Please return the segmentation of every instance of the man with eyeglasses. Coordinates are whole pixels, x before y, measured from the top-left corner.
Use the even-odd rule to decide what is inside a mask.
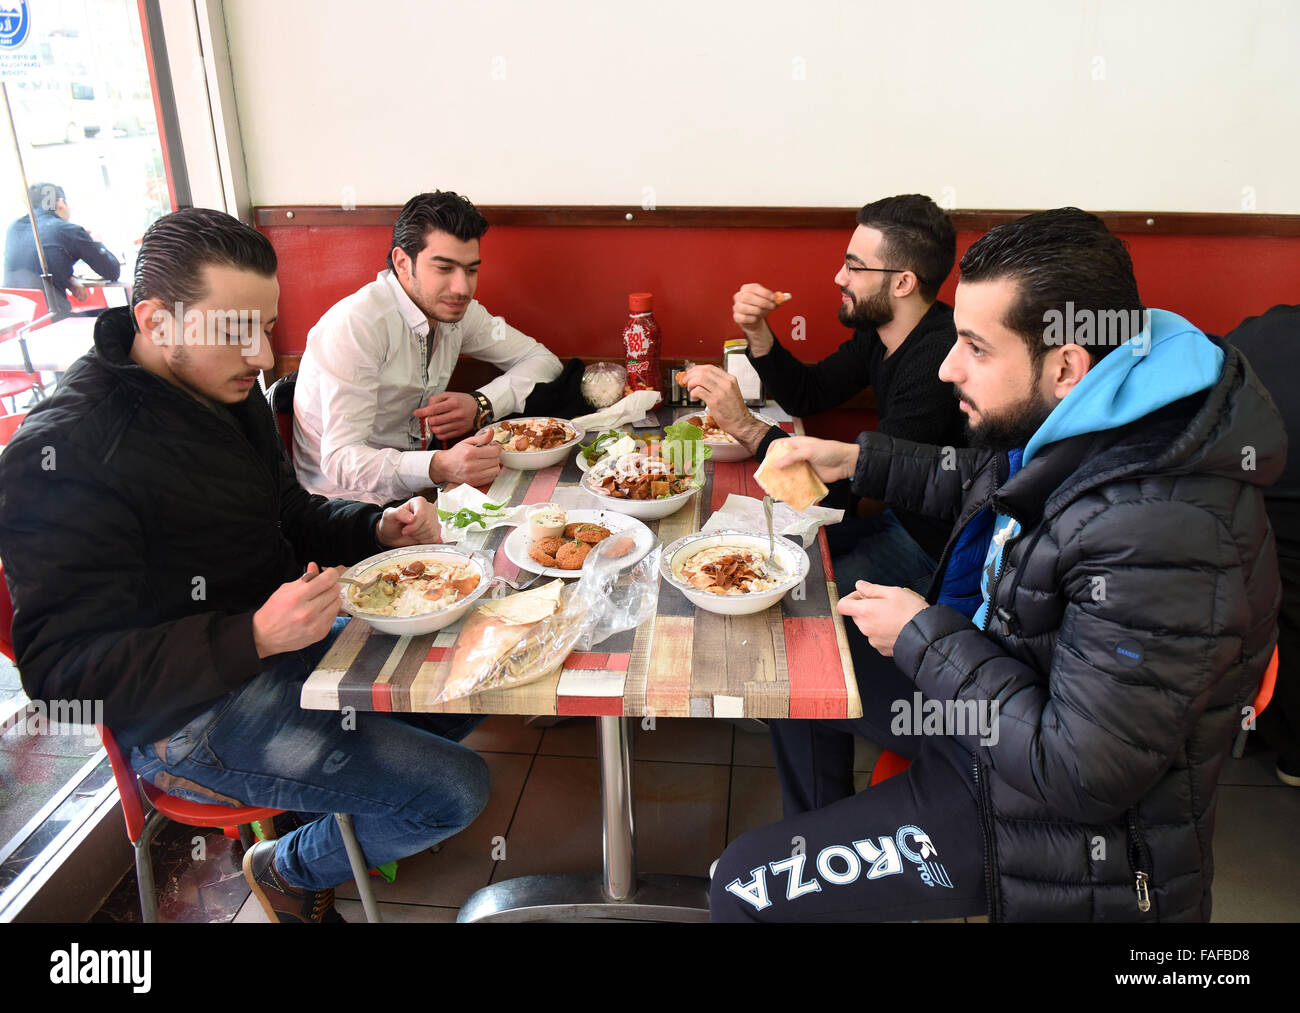
[[[836,407],[869,387],[874,391],[878,417],[877,432],[898,439],[953,448],[965,446],[963,419],[950,384],[940,379],[939,368],[957,340],[952,307],[936,299],[955,262],[956,236],[950,217],[927,196],[914,194],[886,198],[862,206],[840,270],[833,278],[842,296],[838,319],[854,333],[832,355],[814,364],[801,363],[776,337],[766,318],[776,306],[775,293],[758,283],[745,284],[734,296],[733,317],[749,340],[748,354],[770,395],[790,414],[806,417]],[[871,500],[857,500],[843,522],[827,528],[837,586],[847,594],[859,581],[923,589],[936,569],[952,523]],[[782,720],[769,722],[786,818],[821,805],[826,797],[853,793],[854,736],[817,721]],[[745,406],[735,377],[714,365],[700,365],[687,371],[685,380],[692,397],[703,400],[718,424],[762,459],[772,441],[788,434],[755,418]],[[869,683],[893,665],[872,648],[853,622],[845,621],[845,630],[858,679]]]
[[[874,392],[878,418],[877,431],[894,437],[940,445],[961,446],[962,422],[949,385],[938,378],[938,368],[956,340],[951,307],[936,298],[955,261],[956,236],[949,216],[926,196],[914,194],[885,198],[861,207],[842,267],[833,279],[841,294],[839,321],[854,332],[832,355],[812,365],[800,361],[778,340],[766,318],[776,306],[775,293],[757,282],[743,285],[733,298],[733,318],[749,340],[748,355],[770,396],[790,414],[805,417],[837,407],[870,387]],[[887,564],[894,581],[909,584],[927,578],[948,533],[945,524],[904,511],[893,511],[883,502],[860,501],[849,520],[831,530],[833,556],[861,558],[861,564],[842,563],[856,579],[873,579],[861,568],[880,555],[879,545],[873,551],[864,541],[886,532],[894,549]],[[735,378],[716,366],[701,365],[686,372],[686,384],[693,398],[702,399],[719,425],[761,458],[771,441],[785,434],[758,421],[745,407]]]

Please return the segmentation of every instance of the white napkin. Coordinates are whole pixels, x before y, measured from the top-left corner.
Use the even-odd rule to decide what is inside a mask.
[[[801,513],[780,502],[775,502],[773,512],[773,529],[776,534],[789,537],[800,537],[805,548],[812,543],[820,526],[836,523],[842,520],[845,511],[814,506]],[[724,529],[732,529],[765,534],[767,529],[762,500],[730,493],[721,509],[712,514],[700,531],[707,532]]]
[[[590,436],[598,435],[600,431],[609,430],[628,423],[638,421],[652,409],[661,396],[656,390],[640,390],[628,395],[605,409],[571,420],[573,424],[581,427]]]
[[[485,511],[482,506],[491,501],[489,497],[473,486],[462,484],[451,490],[440,494],[437,504],[438,510],[454,514],[463,508],[467,508],[483,515],[483,526],[472,522],[466,527],[457,526],[439,516],[443,541],[450,543],[463,542],[468,534],[487,530],[501,526],[527,525],[527,514],[541,504],[528,504],[512,508],[506,507],[499,511]],[[558,487],[550,500],[564,510],[591,509],[593,496],[579,486]]]
[[[448,491],[441,492],[436,503],[444,542],[453,543],[463,542],[468,534],[506,525],[512,526],[525,523],[527,512],[532,506],[520,506],[512,509],[505,507],[497,511],[486,511],[484,505],[494,501],[475,487],[467,484],[461,484]],[[453,520],[443,518],[445,513],[455,514],[464,508],[483,514],[483,526],[473,522],[466,526],[457,526]]]

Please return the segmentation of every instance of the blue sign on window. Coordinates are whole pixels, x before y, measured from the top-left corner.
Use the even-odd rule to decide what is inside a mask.
[[[17,3],[0,3],[0,50],[11,50],[19,48],[26,41],[30,28],[30,19],[27,1]]]

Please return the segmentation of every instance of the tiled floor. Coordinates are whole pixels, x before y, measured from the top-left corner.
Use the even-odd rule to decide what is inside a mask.
[[[492,800],[474,825],[433,852],[402,860],[394,884],[373,880],[384,916],[391,921],[452,921],[469,894],[493,881],[540,872],[597,871],[601,857],[594,719],[574,719],[543,730],[525,725],[522,718],[490,718],[466,742],[485,756],[493,778]],[[644,871],[702,876],[729,840],[749,829],[780,818],[780,798],[766,735],[749,733],[721,720],[660,720],[655,731],[636,730],[633,746],[638,866]],[[1291,843],[1300,832],[1300,793],[1277,782],[1269,754],[1259,753],[1230,762],[1223,779],[1216,837],[1215,920],[1300,921],[1300,892]],[[162,915],[173,920],[266,920],[238,875],[239,844],[208,836],[206,861],[191,861],[194,832],[184,827],[155,854],[156,879],[168,884]],[[127,876],[98,918],[137,918],[134,876]],[[339,909],[348,920],[363,920],[352,883],[338,888]],[[856,765],[864,786],[877,751],[861,742]]]

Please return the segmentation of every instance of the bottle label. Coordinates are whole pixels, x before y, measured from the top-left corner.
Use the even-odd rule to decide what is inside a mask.
[[[635,380],[639,380],[643,382],[648,382],[651,364],[646,360],[639,360],[637,361],[629,361],[627,365],[627,370],[629,381]]]
[[[643,329],[638,325],[632,325],[627,328],[625,335],[626,352],[629,358],[641,358],[647,355],[649,351],[649,340]]]

